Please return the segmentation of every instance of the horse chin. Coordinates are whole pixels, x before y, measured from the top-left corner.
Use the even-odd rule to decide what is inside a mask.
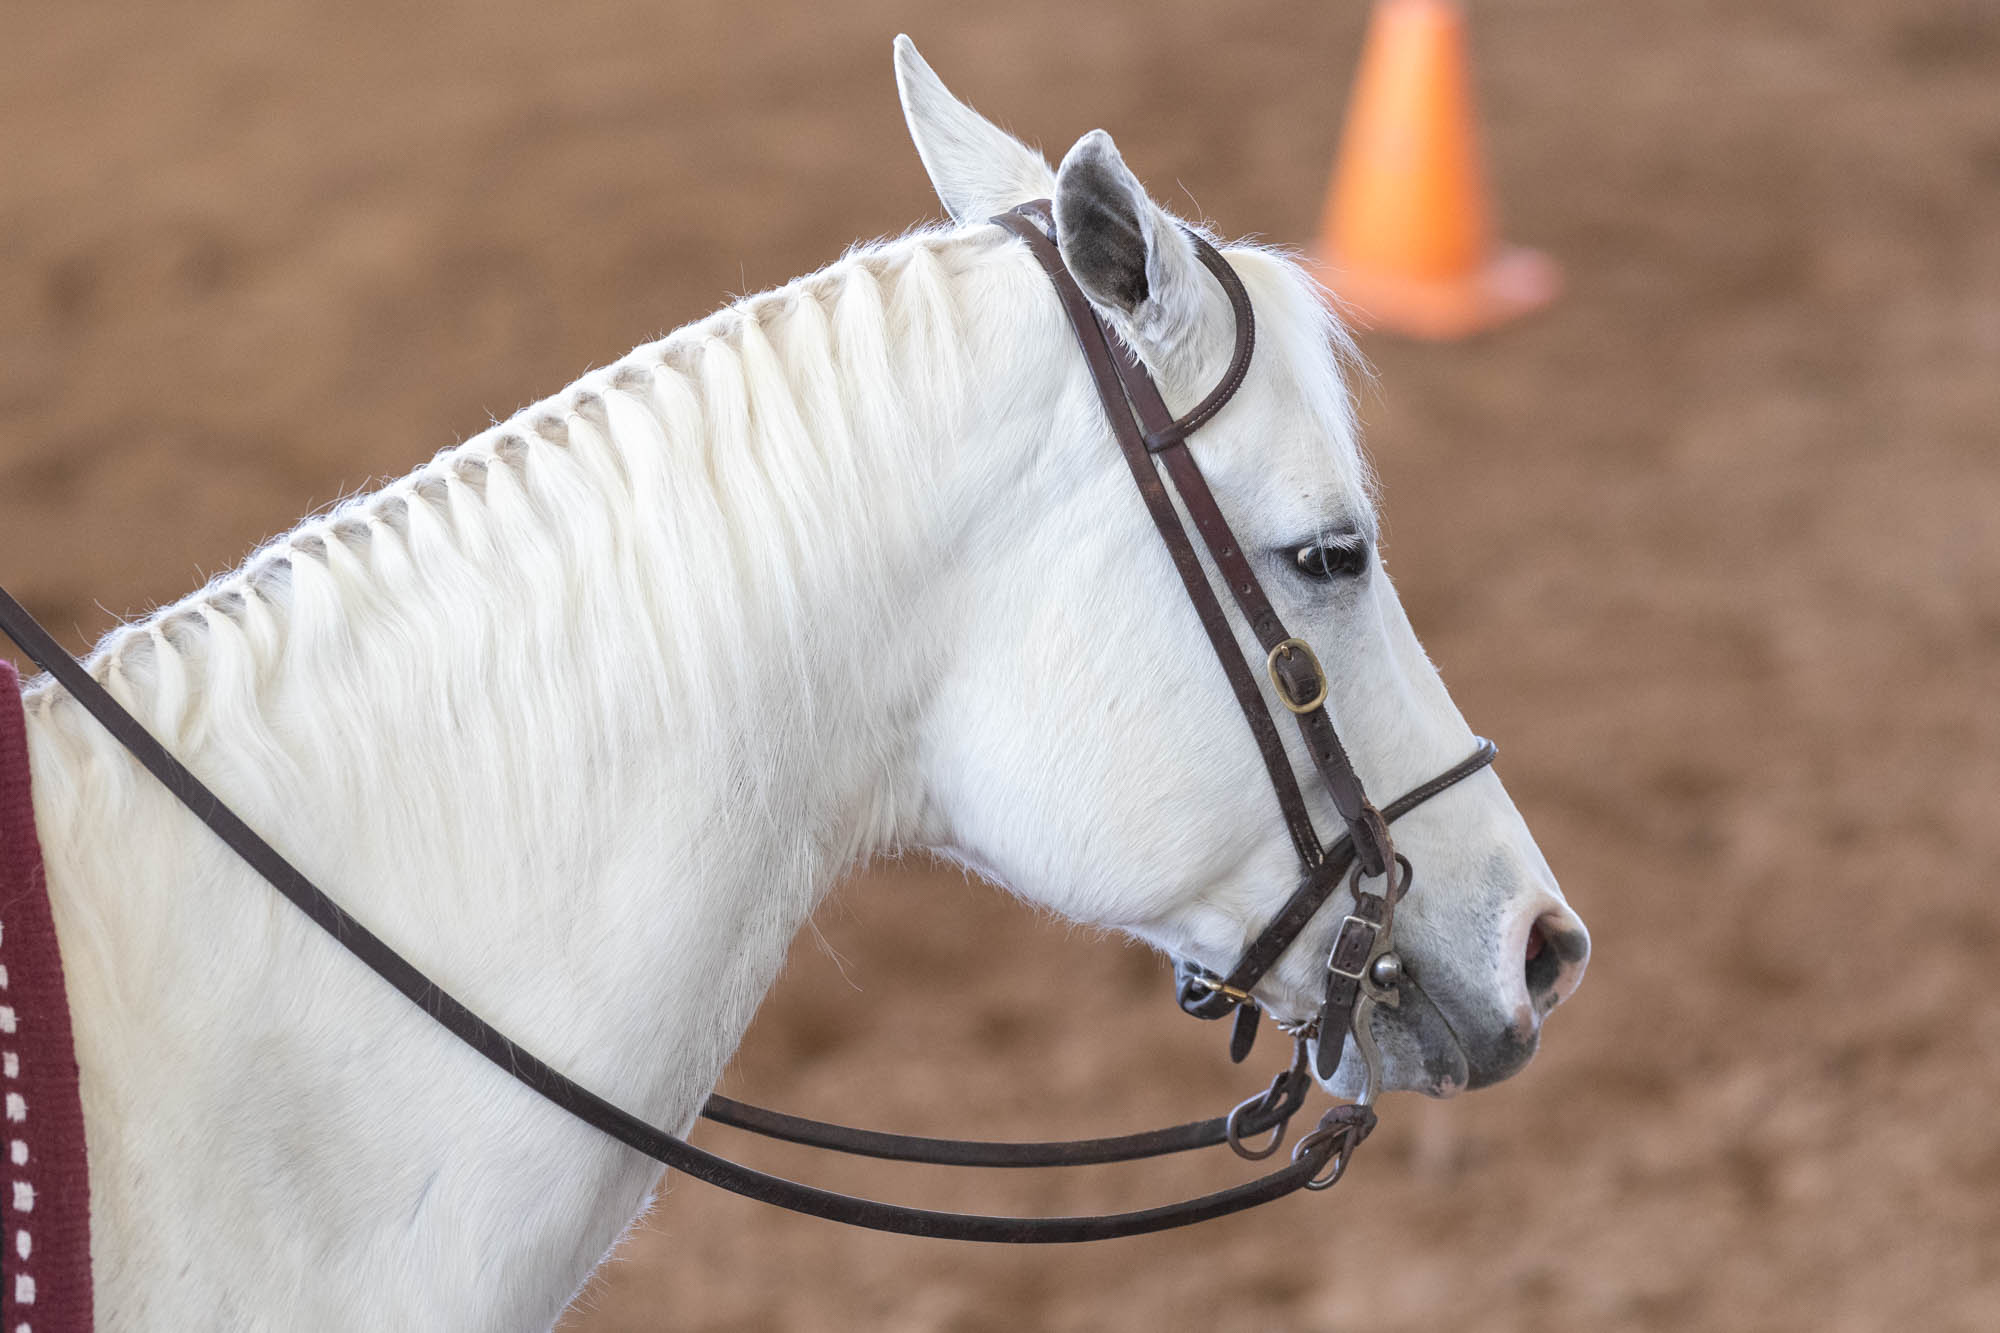
[[[1468,1058],[1462,1043],[1441,1010],[1417,985],[1407,983],[1400,988],[1401,1002],[1397,1008],[1376,1008],[1371,1029],[1383,1061],[1381,1091],[1409,1091],[1440,1099],[1455,1097],[1471,1084]],[[1335,1097],[1356,1098],[1363,1092],[1363,1060],[1350,1033],[1344,1042],[1342,1062],[1331,1079],[1320,1081]]]

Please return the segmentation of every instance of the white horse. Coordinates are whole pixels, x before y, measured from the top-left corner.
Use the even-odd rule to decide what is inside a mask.
[[[610,1099],[667,1128],[690,1128],[800,928],[830,886],[874,855],[932,848],[1066,918],[1121,930],[1223,972],[1295,884],[1294,856],[1233,699],[1135,493],[1047,279],[1020,243],[982,220],[1028,198],[1068,195],[1082,218],[1140,217],[1137,231],[1081,224],[1060,238],[1076,276],[1183,411],[1226,364],[1233,326],[1221,292],[1100,131],[1079,140],[1058,169],[954,100],[902,38],[898,82],[916,146],[956,226],[877,245],[651,343],[374,492],[307,521],[198,593],[104,639],[93,672],[224,798],[375,931],[500,1028]],[[71,999],[90,1154],[97,1311],[102,1328],[546,1328],[643,1203],[657,1168],[518,1087],[427,1020],[255,878],[59,690],[42,680],[28,694],[35,801]],[[1374,550],[1376,516],[1344,377],[1351,353],[1309,278],[1284,256],[1237,246],[1226,254],[1254,298],[1259,342],[1246,385],[1192,446],[1285,618],[1328,662],[1337,725],[1371,791],[1390,795],[1460,760],[1474,741],[1416,640]],[[1381,1016],[1387,1086],[1441,1095],[1509,1075],[1531,1055],[1543,1017],[1577,982],[1588,940],[1496,776],[1484,772],[1397,825],[1420,876],[1396,923],[1420,1001]],[[1309,1014],[1337,911],[1325,911],[1256,992],[1277,1016]],[[1330,578],[1303,574],[1295,551],[1338,547]]]

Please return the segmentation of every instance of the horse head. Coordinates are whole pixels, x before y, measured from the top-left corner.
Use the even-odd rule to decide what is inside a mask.
[[[1076,362],[1053,404],[1012,403],[1000,377],[980,402],[984,430],[1045,433],[981,494],[956,537],[940,674],[920,725],[925,842],[1030,900],[1078,921],[1118,928],[1222,977],[1293,892],[1299,860],[1231,691],[1139,495],[1047,284],[1024,251],[1013,279],[1039,285],[1037,325],[1019,344]],[[1224,253],[1255,309],[1256,347],[1241,387],[1189,446],[1276,612],[1325,664],[1327,708],[1358,774],[1378,801],[1411,788],[1463,758],[1476,741],[1414,633],[1381,558],[1379,515],[1348,386],[1358,358],[1315,283],[1295,261],[1267,249],[1237,245]],[[1414,865],[1414,885],[1395,912],[1401,1003],[1372,1015],[1384,1087],[1445,1095],[1508,1077],[1534,1054],[1544,1018],[1579,982],[1589,938],[1497,775],[1486,768],[1413,811],[1395,826],[1396,847]],[[947,212],[967,228],[1034,198],[1051,199],[1060,256],[1100,316],[1154,376],[1173,411],[1186,412],[1228,369],[1238,321],[1183,225],[1150,197],[1102,130],[1083,136],[1053,171],[1040,155],[954,99],[905,38],[897,41],[897,75],[911,135]],[[1316,1011],[1346,890],[1320,910],[1252,994],[1276,1018],[1303,1024]],[[1332,798],[1289,737],[1316,825],[1339,829]],[[1328,1084],[1352,1096],[1361,1073],[1348,1059]],[[1239,619],[1236,646],[1260,666],[1266,654]]]

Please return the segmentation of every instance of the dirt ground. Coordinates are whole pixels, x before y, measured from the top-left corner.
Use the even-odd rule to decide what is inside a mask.
[[[1967,0],[1572,5],[1493,0],[1474,15],[1489,150],[1509,232],[1561,257],[1570,291],[1545,317],[1461,347],[1370,340],[1369,444],[1385,480],[1392,564],[1413,617],[1596,938],[1591,975],[1520,1079],[1446,1105],[1398,1098],[1343,1189],[1175,1235],[1055,1252],[955,1246],[843,1230],[675,1184],[564,1327],[583,1330],[1416,1329],[1970,1329],[2000,1326],[2000,1000],[2000,819],[2000,4]],[[935,211],[895,106],[888,41],[908,29],[957,89],[1054,153],[1101,123],[1157,192],[1237,233],[1309,238],[1364,15],[1360,3],[861,3],[279,6],[19,6],[0,23],[0,577],[81,646],[121,615],[179,594],[306,510],[411,464],[639,341]],[[724,1084],[733,1094],[879,1126],[1009,1138],[1111,1132],[1216,1111],[1265,1075],[1228,1067],[1219,1030],[1179,1016],[1157,959],[1038,919],[994,892],[918,866],[849,886],[822,912]],[[1240,1176],[1228,1161],[942,1182],[908,1168],[822,1162],[705,1130],[703,1140],[833,1184],[936,1205],[1081,1211],[1157,1200]]]

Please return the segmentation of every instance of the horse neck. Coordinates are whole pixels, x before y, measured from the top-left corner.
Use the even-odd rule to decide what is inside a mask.
[[[932,654],[923,580],[998,454],[963,425],[978,409],[960,364],[979,356],[1014,402],[1039,400],[1019,378],[1048,357],[1001,355],[1006,339],[959,323],[959,288],[998,260],[993,247],[932,236],[867,253],[640,350],[388,486],[306,524],[197,596],[107,638],[92,668],[190,767],[358,918],[496,1025],[590,1087],[669,1127],[688,1127],[820,893],[856,860],[904,838],[919,816],[906,752]],[[103,1322],[212,1323],[217,1311],[295,1310],[310,1324],[530,1326],[547,1323],[635,1209],[657,1169],[541,1103],[434,1028],[254,878],[54,690],[30,699],[36,786],[83,1070]]]

